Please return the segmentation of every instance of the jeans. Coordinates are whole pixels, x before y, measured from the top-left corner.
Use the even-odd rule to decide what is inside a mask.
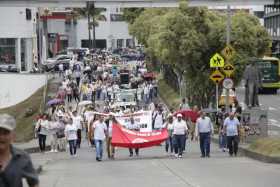
[[[184,136],[183,147],[183,151],[185,151],[186,147],[187,135]]]
[[[103,151],[103,141],[101,140],[96,140],[95,138],[94,142],[95,140],[96,152],[96,159],[102,160],[100,159],[102,159]]]
[[[232,157],[233,153],[234,153],[236,157],[238,150],[239,137],[237,136],[227,136],[227,144],[229,149],[229,153]]]
[[[81,131],[83,130],[79,129],[77,131],[77,139],[78,137],[77,142],[77,148],[80,148],[81,140]]]
[[[58,144],[58,139],[56,134],[51,134],[51,150],[57,150]]]
[[[45,151],[46,147],[46,137],[48,136],[40,134],[39,133],[38,138],[39,143],[40,151]]]
[[[138,157],[139,153],[139,148],[135,148],[135,153]],[[134,149],[130,148],[129,149],[130,156],[133,156],[133,150]]]
[[[226,146],[227,144],[226,141],[227,143],[226,139],[227,139],[225,135],[221,134],[219,136],[219,147],[222,149],[228,147]]]
[[[210,156],[210,132],[205,132],[207,133],[199,133],[200,135],[199,134],[200,138],[200,145],[201,155],[202,157],[209,156]]]
[[[173,145],[172,136],[169,136],[165,143],[165,149],[168,154],[169,147],[170,145],[170,152],[173,153]]]
[[[70,155],[76,155],[76,140],[68,140],[70,152]]]
[[[108,158],[114,158],[114,156],[115,148],[111,145],[112,137],[108,137],[107,139],[107,143],[106,144],[107,148]]]
[[[174,135],[173,138],[174,140],[173,141],[175,150],[175,154],[183,155],[182,154],[183,152],[183,148],[185,139],[185,135]]]

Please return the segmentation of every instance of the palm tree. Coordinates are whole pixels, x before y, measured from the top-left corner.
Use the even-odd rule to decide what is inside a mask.
[[[106,21],[106,17],[100,13],[102,13],[103,12],[107,10],[104,8],[95,8],[94,3],[92,2],[87,2],[87,7],[85,8],[74,8],[73,11],[77,14],[84,18],[87,17],[88,21],[88,32],[89,38],[88,40],[89,48],[96,48],[96,41],[95,32],[96,28],[99,24],[98,25],[98,21]],[[93,42],[91,39],[91,29],[93,30],[92,34]]]

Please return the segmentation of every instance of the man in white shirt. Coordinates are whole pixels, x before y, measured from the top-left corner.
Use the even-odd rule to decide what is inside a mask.
[[[231,112],[229,116],[229,117],[226,118],[224,122],[224,132],[226,133],[227,139],[227,143],[229,150],[229,155],[232,156],[233,156],[233,152],[236,157],[237,155],[238,149],[239,137],[238,135],[240,124],[239,120],[235,117],[235,113]]]
[[[93,129],[94,134],[94,138],[96,149],[96,160],[98,161],[102,161],[103,149],[103,144],[106,137],[107,131],[107,127],[102,116],[99,116],[99,120],[98,120],[94,123],[92,127]]]
[[[210,141],[211,135],[214,131],[213,125],[210,118],[208,116],[207,117],[205,112],[201,112],[201,117],[198,118],[196,124],[195,130],[196,140],[198,139],[198,135],[199,137],[200,144],[201,156],[203,159],[206,155],[206,157],[210,157]]]
[[[77,111],[74,111],[73,114],[72,118],[73,120],[73,125],[76,126],[77,130],[77,145],[76,143],[77,148],[80,148],[81,142],[81,138],[82,138],[81,136],[83,127],[82,124],[83,119],[82,118],[80,115],[77,115]]]
[[[135,121],[133,117],[131,117],[130,120],[130,122],[128,123],[126,128],[130,130],[139,131],[140,129],[139,124],[135,123]],[[130,155],[128,156],[132,157],[133,155],[133,149],[131,148],[129,148],[129,151]],[[136,156],[139,156],[139,148],[135,148],[135,152]]]
[[[174,121],[173,132],[174,141],[175,155],[177,157],[182,158],[184,142],[185,142],[185,138],[188,131],[188,128],[186,122],[181,118],[183,117],[182,114],[178,113],[176,117],[177,117],[177,120]]]

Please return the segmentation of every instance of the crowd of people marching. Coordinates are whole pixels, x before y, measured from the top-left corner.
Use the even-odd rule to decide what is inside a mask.
[[[75,63],[66,70],[63,66],[59,66],[59,76],[62,80],[55,97],[57,102],[50,104],[48,110],[43,114],[38,117],[35,129],[39,144],[40,149],[42,153],[46,152],[46,138],[50,139],[51,148],[50,152],[56,152],[69,150],[70,156],[77,157],[77,149],[81,147],[83,141],[87,141],[90,147],[94,147],[96,151],[96,160],[101,161],[103,157],[103,148],[106,144],[107,155],[109,159],[115,159],[115,147],[111,146],[113,124],[116,120],[114,115],[130,114],[139,110],[153,110],[151,119],[153,130],[161,130],[165,128],[168,130],[168,138],[165,143],[165,152],[177,158],[181,158],[186,149],[186,142],[189,137],[191,141],[199,139],[201,153],[201,157],[210,157],[210,148],[211,136],[214,132],[212,120],[202,111],[196,106],[190,108],[188,101],[185,97],[177,110],[172,109],[168,110],[156,100],[158,93],[156,80],[150,77],[147,79],[143,78],[143,72],[146,68],[143,59],[137,59],[133,67],[128,69],[128,62],[121,59],[115,59],[112,54],[105,52],[104,53],[90,55],[81,62]],[[228,147],[230,156],[237,155],[238,147],[239,120],[235,116],[236,112],[232,112],[227,116],[221,114],[218,121],[220,125],[220,146],[224,152]],[[112,107],[118,99],[116,94],[119,90],[124,88],[133,89],[137,89],[133,99],[136,104],[128,107],[120,106]],[[139,125],[131,115],[126,127],[128,129],[137,131],[141,130]],[[139,156],[139,149],[134,150],[129,148],[129,156]],[[120,79],[120,75],[128,73],[129,81]],[[179,111],[186,110],[192,111],[191,117]],[[85,103],[85,107],[78,108]],[[100,114],[106,112],[106,116]]]

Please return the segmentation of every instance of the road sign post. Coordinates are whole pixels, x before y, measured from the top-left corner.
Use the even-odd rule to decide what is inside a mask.
[[[216,70],[210,75],[210,79],[215,83],[216,87],[216,109],[218,112],[219,100],[219,84],[224,78],[224,76],[218,69],[217,67]]]
[[[231,24],[231,10],[230,5],[227,5],[227,33],[226,38],[227,40],[226,41],[228,47],[230,44],[230,40]],[[226,112],[229,112],[229,89],[226,89]]]

